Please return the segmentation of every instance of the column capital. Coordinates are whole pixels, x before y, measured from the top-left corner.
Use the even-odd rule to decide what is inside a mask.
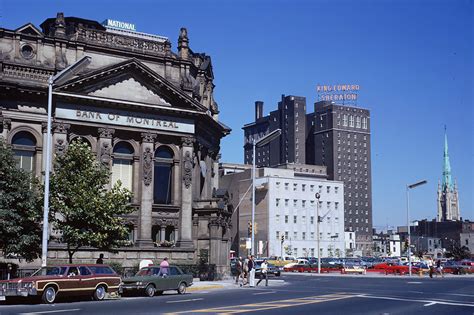
[[[11,128],[11,120],[10,118],[6,118],[2,116],[0,116],[0,125],[2,125],[2,128],[6,130],[10,130]]]
[[[54,131],[54,133],[59,133],[66,134],[70,127],[70,124],[65,123],[61,122],[53,122],[52,127]]]
[[[109,128],[98,128],[99,137],[102,138],[106,138],[111,139],[115,132],[115,129]]]
[[[142,141],[145,142],[154,143],[155,138],[157,137],[157,134],[147,132],[145,133],[141,133]]]
[[[195,140],[194,138],[190,136],[185,136],[187,137],[182,137],[181,139],[183,147],[184,146],[186,146],[190,147],[194,145],[192,144],[196,141]]]

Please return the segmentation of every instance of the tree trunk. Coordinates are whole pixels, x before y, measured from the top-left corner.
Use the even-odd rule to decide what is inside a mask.
[[[72,259],[74,252],[70,251],[68,251],[69,259],[69,263],[72,264]]]

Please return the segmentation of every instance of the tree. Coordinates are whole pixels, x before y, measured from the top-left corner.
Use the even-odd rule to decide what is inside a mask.
[[[111,252],[117,252],[116,248],[125,244],[128,233],[128,229],[121,216],[129,213],[133,210],[129,203],[132,195],[130,191],[121,187],[121,183],[117,182],[111,189],[106,189],[109,182],[110,174],[108,169],[98,162],[87,144],[79,140],[70,144],[65,154],[57,157],[50,183],[51,191],[50,207],[54,217],[52,221],[55,230],[60,232],[60,241],[66,244],[70,263],[72,263],[72,257],[81,247],[88,246]]]
[[[5,257],[14,257],[23,258],[28,261],[38,258],[41,252],[41,238],[42,230],[41,226],[42,216],[42,211],[40,194],[37,180],[29,173],[16,167],[16,162],[14,158],[12,150],[8,147],[2,138],[0,138],[0,249]]]
[[[471,258],[471,254],[468,247],[464,246],[453,245],[450,252],[447,252],[446,255],[447,258],[453,258],[454,260],[458,260],[467,259]]]

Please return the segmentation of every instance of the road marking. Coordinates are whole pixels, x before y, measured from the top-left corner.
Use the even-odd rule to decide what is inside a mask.
[[[357,295],[356,297],[364,298],[379,299],[391,300],[402,301],[406,301],[424,303],[432,303],[445,305],[460,306],[474,307],[474,304],[470,303],[449,302],[442,301],[438,300],[421,300],[415,299],[399,298],[393,297],[377,296],[373,296],[367,295],[361,294],[363,295]]]
[[[44,314],[52,313],[69,312],[79,311],[82,309],[66,309],[64,310],[60,310],[44,311],[34,312],[22,313],[19,314],[23,315],[27,315]]]
[[[409,281],[406,283],[411,284],[422,284],[422,282],[418,281]]]
[[[311,296],[307,297],[283,300],[267,301],[260,303],[256,303],[241,305],[237,305],[221,307],[191,310],[171,313],[174,314],[205,313],[234,314],[248,312],[252,312],[283,308],[286,307],[292,307],[306,305],[345,299],[356,297],[356,295],[344,293],[338,293],[336,294],[331,294],[319,296]]]
[[[268,292],[253,293],[253,295],[259,295],[272,294],[277,292],[275,291],[266,291]]]
[[[474,295],[467,294],[463,294],[449,293],[440,293],[438,294],[450,295],[457,296],[470,297],[474,297]]]
[[[204,299],[202,298],[196,298],[192,299],[181,300],[173,301],[168,301],[165,303],[179,303],[184,302],[199,301]]]
[[[437,304],[436,302],[432,302],[430,303],[424,304],[425,308],[427,306],[429,306]]]

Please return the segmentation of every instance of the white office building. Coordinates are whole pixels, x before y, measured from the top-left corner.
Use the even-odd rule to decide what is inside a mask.
[[[326,180],[326,168],[322,166],[287,164],[276,168],[257,168],[256,177],[255,245],[259,256],[310,256],[317,257],[317,222],[316,207],[318,206],[321,219],[320,229],[319,233],[321,257],[345,257],[344,208],[344,191],[343,182]],[[251,221],[251,166],[234,164],[221,164],[221,187],[229,190],[232,204],[236,208],[232,220],[232,249],[243,255],[247,254],[245,243],[246,239],[251,235],[249,226]],[[316,193],[320,194],[319,204],[317,204]]]

